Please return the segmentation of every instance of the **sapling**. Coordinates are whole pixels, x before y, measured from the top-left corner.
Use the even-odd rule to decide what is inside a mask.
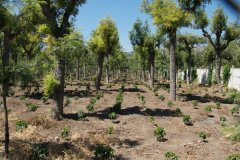
[[[212,112],[212,107],[208,105],[208,107],[207,105],[204,109],[208,116],[210,115],[208,114]]]
[[[216,108],[219,109],[221,108],[221,103],[220,102],[216,102]]]
[[[111,126],[107,128],[106,133],[111,135],[112,133],[113,135],[114,130],[113,126]]]
[[[94,109],[93,103],[92,105],[91,103],[87,105],[86,108],[88,111],[93,111]]]
[[[22,131],[27,128],[28,124],[27,126],[27,122],[23,121],[19,120],[21,121],[17,121],[16,124],[16,131]]]
[[[163,141],[164,139],[164,135],[165,137],[166,133],[164,129],[165,128],[160,127],[156,127],[154,131],[154,136],[156,137],[158,141]]]
[[[167,104],[168,107],[172,107],[174,105],[172,101],[168,101]]]
[[[39,106],[31,102],[26,102],[25,104],[29,112],[30,111],[36,111],[39,107]]]
[[[165,155],[166,160],[179,160],[179,156],[174,153],[169,151],[170,152],[166,152]]]
[[[186,125],[190,125],[192,122],[191,123],[191,119],[190,115],[184,115],[182,119],[183,119],[183,123]]]
[[[110,114],[109,112],[109,118],[112,119],[116,119],[117,117],[116,113],[115,112],[111,112]]]
[[[98,145],[95,149],[94,154],[95,154],[95,158],[101,160],[112,160],[114,159],[114,155],[115,151],[108,145],[104,144],[102,144]]]
[[[175,113],[178,115],[176,116],[181,116],[182,114],[181,110],[179,109],[181,108],[176,108]]]
[[[61,136],[63,139],[67,139],[69,135],[70,131],[70,129],[68,128],[64,128],[61,132]]]
[[[79,120],[84,120],[86,116],[83,110],[79,110],[78,112],[78,116]]]
[[[140,99],[143,106],[144,107],[146,102],[145,97],[146,96],[140,95],[139,98]]]
[[[206,138],[207,137],[205,132],[200,132],[199,134],[199,138],[201,138],[201,141],[204,142],[205,142]]]
[[[198,101],[197,100],[193,100],[192,103],[194,109],[197,109],[198,103]]]
[[[162,102],[163,101],[165,100],[165,97],[162,95],[160,95],[159,98]]]

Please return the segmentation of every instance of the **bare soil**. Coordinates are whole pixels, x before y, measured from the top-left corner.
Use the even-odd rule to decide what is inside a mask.
[[[122,108],[116,120],[112,120],[108,118],[108,114],[115,101],[120,84],[113,84],[112,88],[101,87],[104,93],[104,97],[97,101],[94,112],[87,112],[86,107],[90,100],[96,93],[95,91],[90,91],[90,95],[77,99],[73,96],[78,95],[78,91],[86,89],[83,87],[73,86],[67,85],[66,92],[71,98],[71,103],[63,109],[66,115],[63,121],[58,121],[50,119],[51,109],[54,105],[51,99],[46,105],[41,101],[39,97],[28,98],[20,101],[19,97],[23,92],[16,88],[16,95],[7,99],[8,105],[11,110],[9,117],[11,146],[10,151],[12,160],[28,160],[31,153],[31,148],[33,144],[41,144],[46,145],[49,151],[49,159],[93,159],[94,155],[94,150],[97,144],[109,144],[115,151],[116,159],[147,160],[163,160],[165,152],[171,151],[180,156],[180,159],[187,160],[225,160],[231,153],[240,153],[240,147],[239,143],[233,144],[222,131],[219,121],[220,116],[225,116],[230,121],[234,120],[230,113],[231,105],[223,103],[226,97],[217,93],[214,88],[194,86],[190,89],[184,85],[178,89],[178,99],[170,109],[167,104],[169,93],[161,88],[157,91],[159,95],[164,95],[166,98],[163,102],[150,90],[143,85],[138,85],[138,89],[134,89],[133,83],[128,82],[125,87]],[[183,123],[182,118],[176,115],[174,110],[179,107],[183,113],[191,115],[193,126],[187,126]],[[166,141],[162,142],[157,141],[153,133],[156,126],[164,127],[166,134]],[[28,128],[21,132],[15,130],[15,123],[19,120],[24,120],[28,122]],[[40,106],[36,112],[28,112],[25,105],[27,100],[37,104]],[[61,130],[65,127],[70,128],[70,134],[69,139],[65,140],[61,138]],[[88,114],[86,120],[78,120],[77,113],[80,108]],[[202,131],[207,132],[207,142],[201,142],[197,134]],[[214,106],[211,116],[207,116],[203,108],[208,105]],[[3,150],[4,128],[0,127],[0,149]],[[139,93],[145,96],[146,102],[144,107],[138,97]],[[193,109],[192,102],[195,99],[199,101],[198,109]],[[107,128],[113,126],[114,130],[112,136],[106,133]],[[216,101],[222,102],[221,109],[217,109],[215,106]],[[3,111],[1,110],[0,122],[3,127]],[[210,99],[203,98],[206,93],[210,95]]]

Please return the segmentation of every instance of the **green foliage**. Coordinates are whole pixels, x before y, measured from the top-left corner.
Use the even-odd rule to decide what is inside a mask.
[[[232,115],[237,114],[239,114],[240,105],[236,105],[238,104],[234,105],[232,109],[231,108],[231,113]]]
[[[199,134],[199,138],[203,139],[201,140],[204,141],[205,141],[206,137],[207,137],[205,132],[200,132]]]
[[[16,131],[22,131],[27,128],[28,124],[27,126],[27,122],[23,121],[19,120],[21,121],[17,121],[15,125],[16,125]]]
[[[208,114],[212,112],[212,107],[208,105],[208,107],[207,105],[204,109],[204,111]]]
[[[61,136],[63,139],[67,139],[69,137],[70,129],[68,128],[64,128],[61,132]]]
[[[160,95],[159,98],[162,102],[163,101],[165,100],[165,96],[164,95]]]
[[[166,133],[164,129],[165,128],[160,127],[156,127],[154,130],[154,136],[158,139],[156,140],[160,141],[164,140],[164,135],[165,137]]]
[[[231,91],[227,93],[228,100],[231,104],[232,103],[240,104],[240,92],[234,90],[232,91]]]
[[[198,101],[197,100],[193,100],[192,103],[194,110],[198,105]]]
[[[98,101],[100,98],[103,98],[103,92],[101,91],[97,91],[96,96],[95,96]]]
[[[98,159],[105,160],[112,160],[114,159],[114,155],[115,151],[108,145],[104,144],[99,144],[101,145],[98,145],[95,149],[94,153],[96,158]]]
[[[144,106],[146,102],[145,97],[146,96],[141,95],[140,94],[139,99],[141,102],[143,106]]]
[[[32,148],[30,159],[31,160],[46,160],[49,154],[48,149],[45,145],[41,144],[34,144]]]
[[[88,111],[93,111],[94,109],[94,105],[90,103],[90,105],[89,103],[86,107]]]
[[[172,107],[174,104],[172,101],[168,101],[167,104],[168,107]]]
[[[29,112],[30,111],[36,111],[39,107],[39,106],[31,102],[26,102],[25,104]]]
[[[226,123],[227,121],[226,117],[220,116],[220,122],[221,126],[226,127]]]
[[[116,119],[117,118],[117,114],[115,112],[111,112],[110,114],[109,112],[109,118],[112,119]]]
[[[41,99],[45,104],[48,100],[49,99],[48,96],[44,95],[43,95]]]
[[[229,81],[231,75],[230,70],[231,72],[231,67],[228,65],[224,65],[223,67],[222,78],[223,76],[223,81],[224,85],[227,85]]]
[[[121,105],[123,101],[123,87],[121,87],[121,90],[120,88],[117,96],[115,100],[115,103],[112,109],[113,112],[118,113],[121,109]]]
[[[182,110],[181,112],[180,108],[176,108],[175,113],[179,116],[183,115],[182,114]]]
[[[50,74],[45,75],[44,79],[43,80],[43,85],[44,95],[48,97],[51,95],[52,95],[54,89],[58,84],[59,86],[59,82],[58,81],[52,73]]]
[[[224,127],[225,134],[226,132],[228,135],[228,137],[232,142],[237,143],[235,142],[240,142],[240,125],[239,124],[229,127]]]
[[[78,113],[78,117],[80,120],[84,120],[86,116],[85,112],[83,110],[79,110]]]
[[[240,160],[240,154],[232,154],[229,156],[228,157],[226,160]]]
[[[20,96],[19,99],[21,100],[25,100],[26,97],[24,96]]]
[[[111,126],[107,128],[106,133],[110,135],[113,134],[114,130],[113,126]]]
[[[190,125],[192,122],[191,123],[191,119],[190,115],[184,115],[182,119],[183,119],[183,123],[186,125]]]
[[[166,152],[165,154],[165,158],[168,160],[179,160],[179,156],[174,153],[169,151],[170,152]]]

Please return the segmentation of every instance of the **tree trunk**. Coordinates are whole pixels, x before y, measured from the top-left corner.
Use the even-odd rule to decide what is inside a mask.
[[[86,78],[86,63],[84,61],[83,72],[83,76],[85,80]]]
[[[81,79],[80,78],[80,70],[79,72],[80,68],[80,61],[81,60],[77,59],[77,80]]]
[[[176,101],[176,66],[175,62],[176,52],[175,54],[176,50],[176,30],[174,31],[170,34],[170,98],[172,101]]]
[[[190,85],[191,83],[191,70],[192,58],[191,49],[188,49],[188,55],[189,53],[188,61],[188,65],[187,78],[187,84]]]
[[[59,85],[56,86],[53,92],[53,96],[55,104],[55,108],[53,118],[56,119],[61,120],[63,117],[63,110],[64,94],[64,89],[65,79],[64,81],[65,73],[65,60],[60,58],[58,62],[58,65],[55,71],[56,77],[59,82]]]
[[[100,89],[101,81],[103,66],[104,56],[101,52],[99,55],[98,53],[98,62],[97,66],[98,64],[97,69],[97,73],[96,86],[96,90],[99,90]]]
[[[215,75],[217,84],[219,88],[219,92],[222,92],[221,85],[221,52],[217,50],[215,51],[216,53],[216,64]]]
[[[107,62],[106,63],[106,82],[108,85],[109,81],[109,56],[107,54],[106,59]]]
[[[150,69],[149,70],[149,84],[151,89],[153,89],[154,85],[154,53],[150,53],[149,58]]]
[[[10,49],[9,43],[10,43],[8,38],[8,34],[6,32],[4,35],[4,39],[2,55],[2,62],[3,74],[2,89],[3,93],[2,94],[3,99],[4,113],[5,123],[4,121],[5,133],[4,150],[4,158],[7,159],[9,158],[9,132],[8,115],[8,109],[6,99],[7,99],[9,84],[8,85],[9,80],[7,75],[6,75],[8,71],[7,72],[9,65],[9,47]]]

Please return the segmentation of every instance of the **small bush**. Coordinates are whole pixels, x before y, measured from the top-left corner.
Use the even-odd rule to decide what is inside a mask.
[[[166,133],[164,129],[165,128],[160,127],[156,127],[154,131],[154,136],[158,139],[156,140],[160,141],[164,140],[164,135],[165,137]]]
[[[179,156],[172,152],[166,152],[165,154],[165,158],[168,160],[179,160]]]
[[[167,104],[168,107],[172,107],[174,105],[172,101],[168,101]]]
[[[184,115],[182,119],[183,119],[183,123],[186,125],[190,125],[191,123],[191,119],[190,115]]]
[[[95,149],[94,153],[96,158],[98,159],[105,160],[113,160],[114,158],[114,154],[115,152],[109,145],[101,144],[99,145],[98,145]]]
[[[180,108],[176,108],[175,113],[178,115],[176,116],[181,116],[182,114],[182,110],[181,112]]]
[[[16,131],[22,131],[27,128],[27,122],[23,121],[17,121],[16,124]]]
[[[198,105],[198,101],[197,100],[193,100],[192,103],[194,109],[196,109]]]
[[[240,154],[233,154],[229,156],[226,160],[240,160]]]
[[[61,136],[63,139],[67,139],[69,137],[70,129],[68,128],[64,128],[61,132]]]
[[[116,119],[117,117],[116,113],[115,112],[111,112],[110,114],[109,112],[109,118],[112,119]]]
[[[113,135],[114,130],[113,126],[111,126],[107,128],[106,133],[111,135],[112,133]]]
[[[83,110],[79,110],[78,113],[78,118],[81,120],[85,119],[86,115]]]
[[[30,160],[46,160],[48,156],[49,155],[48,150],[46,146],[41,144],[34,144],[31,152]]]
[[[25,104],[29,112],[30,111],[36,111],[39,107],[39,106],[31,102],[26,102]]]
[[[205,141],[206,139],[206,133],[204,132],[200,132],[199,135],[199,139],[200,137],[202,141]]]
[[[212,107],[208,105],[208,107],[207,105],[204,109],[204,111],[208,114],[212,112]]]
[[[160,94],[159,98],[162,102],[163,101],[165,100],[165,96],[161,95]]]

